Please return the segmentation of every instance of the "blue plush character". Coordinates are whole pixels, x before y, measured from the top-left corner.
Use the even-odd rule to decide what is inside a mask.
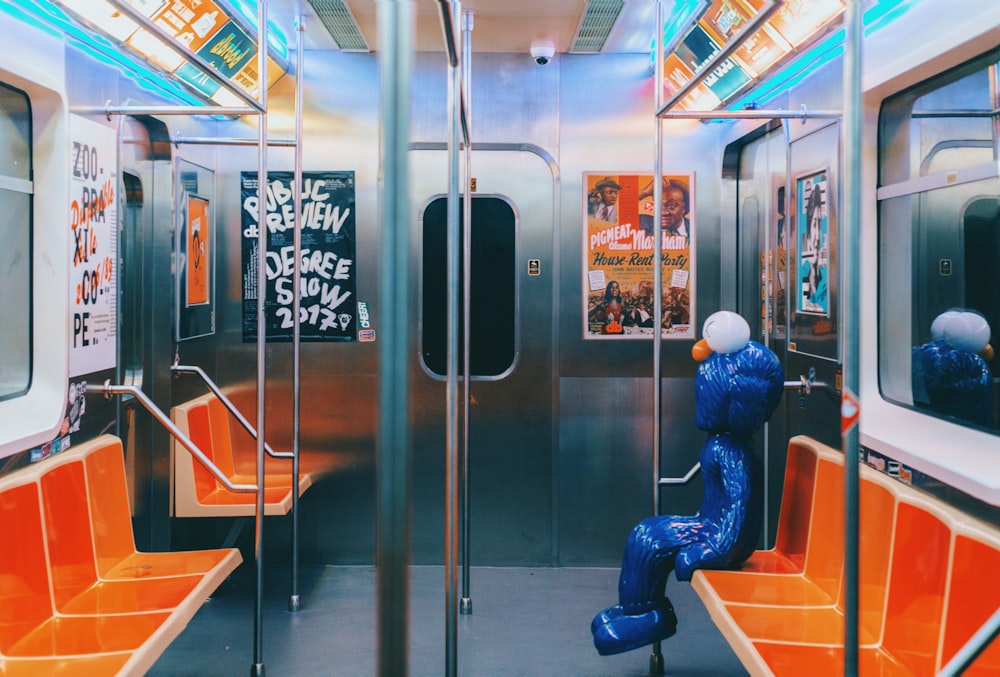
[[[936,412],[990,426],[993,416],[993,396],[992,375],[988,362],[992,358],[993,350],[989,343],[991,330],[985,318],[977,312],[955,309],[939,314],[931,326],[931,341],[914,348],[912,358],[914,403],[927,406]]]
[[[678,580],[688,581],[696,568],[733,568],[748,558],[757,544],[761,527],[763,496],[762,464],[753,451],[751,436],[771,416],[782,395],[784,378],[779,359],[768,348],[749,339],[749,326],[741,316],[722,310],[705,320],[702,338],[692,352],[701,363],[696,378],[696,425],[710,434],[699,456],[704,483],[704,498],[698,513],[692,516],[665,515],[648,518],[633,529],[625,547],[619,583],[619,603],[598,613],[591,625],[595,646],[601,655],[618,654],[673,636],[677,622],[671,603],[664,593],[669,572],[675,571]]]

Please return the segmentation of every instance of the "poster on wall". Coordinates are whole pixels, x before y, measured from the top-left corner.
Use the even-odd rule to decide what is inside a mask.
[[[73,377],[115,367],[117,346],[117,197],[118,175],[115,129],[83,117],[70,115],[70,183],[69,226],[72,232],[69,283],[69,308],[71,336],[69,354],[69,376]]]
[[[211,230],[209,222],[209,201],[198,196],[188,195],[187,203],[186,231],[185,236],[187,241],[186,258],[185,302],[187,307],[208,304],[209,298],[211,247]]]
[[[829,268],[830,256],[828,190],[827,171],[822,171],[800,177],[796,180],[796,220],[799,225],[799,235],[797,265],[798,300],[797,312],[814,315],[829,316]]]
[[[663,175],[662,248],[662,317],[654,319],[654,259],[655,255],[654,186],[652,174],[617,174],[586,172],[584,176],[585,199],[584,204],[583,293],[584,339],[651,338],[658,325],[665,339],[694,339],[694,271],[693,256],[696,232],[694,216],[693,173]]]
[[[355,187],[353,171],[303,172],[301,242],[300,335],[302,341],[355,341],[357,308],[355,269],[356,234],[355,217]],[[294,206],[292,172],[269,172],[267,176],[266,201],[266,276],[265,323],[267,340],[288,341],[293,336]],[[251,342],[257,339],[258,252],[258,177],[256,172],[242,172],[241,177],[241,209],[243,292],[243,341]]]

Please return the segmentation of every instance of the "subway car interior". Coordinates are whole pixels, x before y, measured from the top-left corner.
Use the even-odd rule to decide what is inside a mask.
[[[640,675],[1000,675],[1000,375],[995,350],[1000,323],[1000,2],[953,0],[0,0],[0,234],[0,677],[55,675],[605,676]]]

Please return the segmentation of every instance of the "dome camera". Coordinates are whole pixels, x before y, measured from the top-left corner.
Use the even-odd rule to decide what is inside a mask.
[[[555,48],[554,43],[550,40],[536,40],[531,45],[530,52],[535,61],[539,65],[547,65],[555,53]]]

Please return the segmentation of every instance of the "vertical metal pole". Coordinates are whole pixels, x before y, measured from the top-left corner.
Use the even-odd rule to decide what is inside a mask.
[[[445,555],[446,571],[445,592],[446,614],[446,641],[445,674],[449,677],[457,675],[457,593],[458,487],[458,424],[457,379],[458,365],[459,223],[459,151],[461,123],[461,58],[454,64],[448,64],[448,95],[447,104],[449,113],[447,227],[447,336],[446,435],[446,514]],[[448,2],[452,25],[456,25],[460,17],[461,2]]]
[[[264,463],[265,453],[264,442],[266,438],[265,412],[266,380],[265,376],[266,356],[266,324],[265,311],[266,289],[267,202],[268,128],[267,103],[267,0],[261,0],[258,6],[258,66],[259,100],[263,108],[258,117],[258,220],[257,295],[257,423],[258,433],[256,441],[257,471],[257,487],[255,523],[255,549],[256,579],[254,617],[254,662],[251,669],[251,677],[263,677],[265,673],[263,658],[263,615],[262,611],[263,591],[263,534],[265,483]]]
[[[301,291],[302,181],[302,136],[304,68],[304,42],[305,16],[299,15],[295,23],[297,52],[296,61],[295,133],[293,191],[295,228],[293,232],[293,299],[292,312],[294,320],[293,329],[293,447],[292,470],[296,488],[292,494],[291,586],[288,608],[291,613],[301,610],[299,590],[299,498],[298,486],[300,474],[300,406],[301,384]]]
[[[473,613],[470,587],[471,551],[470,487],[469,465],[470,461],[470,425],[471,375],[471,276],[472,196],[471,188],[472,176],[471,146],[472,142],[471,96],[472,50],[472,32],[474,25],[474,10],[465,10],[462,14],[463,39],[462,46],[462,66],[463,100],[469,137],[464,147],[464,184],[463,221],[464,225],[463,256],[464,267],[463,282],[463,356],[463,441],[461,471],[462,494],[462,583],[460,605],[460,614],[467,615]]]
[[[653,277],[654,299],[653,370],[653,513],[660,514],[660,495],[659,480],[661,472],[661,416],[662,412],[661,381],[662,368],[661,361],[663,304],[662,299],[662,201],[663,197],[662,182],[663,160],[662,156],[663,134],[661,118],[655,114],[654,161],[654,250]],[[664,14],[661,0],[656,0],[655,31],[656,53],[654,68],[654,110],[659,111],[663,95],[663,67],[664,53],[663,36]],[[661,674],[665,671],[660,641],[653,642],[648,669],[651,674]]]
[[[381,158],[381,197],[380,298],[379,321],[382,340],[379,346],[379,429],[377,455],[377,524],[376,547],[377,581],[377,674],[383,677],[405,677],[407,673],[408,566],[410,545],[408,511],[410,495],[411,453],[408,414],[410,227],[407,158],[410,129],[410,85],[413,3],[407,0],[380,0],[378,4]]]
[[[861,0],[850,0],[846,3],[845,20],[845,48],[843,93],[844,105],[844,157],[843,222],[839,243],[842,275],[841,282],[842,303],[841,308],[843,384],[842,405],[842,441],[845,464],[845,626],[844,664],[845,675],[858,675],[859,566],[858,561],[859,497],[858,431],[856,422],[845,427],[844,418],[851,400],[856,403],[859,380],[859,314],[860,228],[863,108],[861,78],[863,27],[863,10]]]

